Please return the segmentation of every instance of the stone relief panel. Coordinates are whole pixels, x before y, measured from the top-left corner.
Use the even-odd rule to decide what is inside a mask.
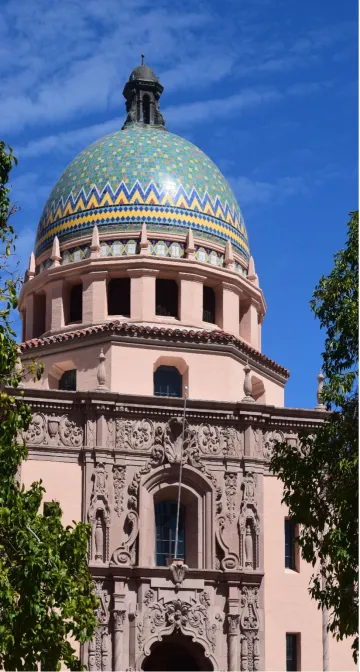
[[[58,447],[69,447],[80,448],[83,444],[83,428],[73,420],[70,419],[68,415],[46,415],[42,413],[34,413],[28,429],[23,435],[26,444],[30,446],[40,445]]]
[[[103,580],[94,580],[95,593],[99,600],[99,605],[96,612],[97,619],[99,624],[96,629],[94,638],[89,642],[88,651],[88,668],[90,672],[111,669],[111,643],[109,631],[109,623],[110,613],[109,609],[110,599],[110,595],[109,588]]]
[[[242,486],[243,496],[240,508],[239,522],[240,552],[240,568],[256,570],[260,565],[260,555],[259,551],[260,541],[260,521],[258,513],[257,492],[257,476],[249,471],[245,476]]]
[[[200,471],[212,484],[216,489],[217,483],[215,476],[206,466],[201,458],[201,453],[199,445],[198,432],[186,423],[183,427],[183,419],[179,417],[174,417],[165,423],[159,423],[155,426],[150,423],[139,423],[137,428],[136,441],[140,441],[140,445],[147,447],[149,436],[154,437],[149,458],[134,476],[128,487],[128,493],[127,512],[125,522],[128,538],[114,552],[111,559],[112,564],[119,565],[134,565],[136,561],[136,545],[139,525],[138,516],[138,501],[139,487],[142,476],[147,474],[153,469],[166,463],[173,464],[179,464],[181,460],[183,464],[188,464]],[[126,430],[128,437],[132,435],[128,426]],[[144,435],[147,440],[144,444]]]
[[[145,595],[144,604],[146,608],[144,613],[137,623],[137,646],[139,655],[149,655],[151,646],[153,642],[173,633],[178,632],[191,637],[193,642],[199,642],[204,648],[205,656],[212,657],[216,649],[218,633],[223,619],[221,613],[215,614],[213,621],[209,615],[210,599],[207,591],[202,591],[198,597],[194,597],[186,600],[174,599],[167,601],[163,598],[157,600],[155,592],[149,589]]]
[[[124,510],[124,506],[123,504],[124,498],[124,493],[126,478],[126,466],[118,465],[113,466],[113,482],[114,490],[115,504],[114,508],[119,518]]]
[[[240,601],[241,609],[240,621],[241,641],[241,670],[246,670],[249,672],[259,670],[260,660],[259,618],[258,609],[258,587],[250,586],[243,585],[241,591]]]
[[[108,476],[105,464],[101,462],[96,464],[94,472],[92,476],[93,486],[88,513],[88,519],[92,526],[92,533],[89,548],[89,558],[98,562],[103,563],[109,561],[109,540],[110,524],[111,520],[108,491]]]
[[[262,429],[258,428],[254,430],[255,450],[255,456],[261,458],[268,460],[271,458],[273,448],[275,441],[283,442],[285,438],[283,432],[275,430],[271,431],[265,431],[265,433]]]

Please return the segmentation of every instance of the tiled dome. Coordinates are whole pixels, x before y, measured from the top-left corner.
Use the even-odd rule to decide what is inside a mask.
[[[76,239],[85,234],[90,235],[95,224],[99,227],[99,231],[112,233],[136,231],[145,221],[149,232],[184,234],[190,227],[196,237],[225,244],[227,240],[231,241],[235,249],[246,261],[249,257],[248,240],[243,218],[235,197],[222,174],[213,162],[195,145],[176,135],[150,125],[133,124],[123,129],[100,139],[81,152],[68,166],[53,189],[43,211],[38,228],[36,240],[36,257],[49,248],[55,235],[62,241]]]

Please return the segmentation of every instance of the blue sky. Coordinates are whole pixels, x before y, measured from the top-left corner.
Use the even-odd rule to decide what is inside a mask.
[[[13,199],[21,208],[14,221],[19,234],[18,256],[24,267],[32,248],[37,222],[49,191],[71,159],[90,142],[121,127],[124,117],[123,85],[143,52],[165,87],[161,105],[169,129],[195,143],[217,163],[232,186],[245,217],[251,248],[268,309],[263,328],[263,352],[292,371],[286,394],[286,405],[313,407],[324,337],[308,308],[312,292],[321,275],[331,270],[333,255],[344,243],[349,210],[357,209],[357,9],[355,1],[323,0],[210,0],[194,2],[135,0],[19,0],[3,1],[0,19],[0,136],[14,147],[19,163],[12,176]]]

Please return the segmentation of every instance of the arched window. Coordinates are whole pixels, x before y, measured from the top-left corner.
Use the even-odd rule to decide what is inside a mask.
[[[76,369],[70,369],[72,370],[65,371],[62,375],[59,381],[59,390],[70,391],[76,391]]]
[[[182,397],[182,376],[176,367],[168,366],[159,366],[154,375],[154,396],[161,396]]]
[[[108,315],[121,315],[126,317],[130,317],[130,278],[113,278],[108,285],[108,292],[107,296],[108,302]]]
[[[155,504],[156,545],[156,566],[167,566],[167,558],[175,558],[175,548],[176,525],[177,509],[177,501],[172,500],[168,501],[162,501]],[[185,510],[183,505],[180,505],[177,559],[185,559]]]
[[[143,103],[143,122],[146,124],[150,124],[150,99],[148,95],[144,95],[143,98],[142,105]]]
[[[69,323],[78,322],[82,322],[82,288],[83,290],[82,284],[76,284],[71,287],[69,301]]]
[[[175,280],[163,279],[156,279],[156,315],[163,316],[169,316],[177,318],[178,316],[178,287]]]
[[[216,300],[215,293],[212,287],[204,285],[203,290],[203,321],[210,323],[215,324],[215,318]]]

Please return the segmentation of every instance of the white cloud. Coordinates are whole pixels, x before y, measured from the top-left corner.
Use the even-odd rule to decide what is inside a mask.
[[[307,193],[307,187],[303,177],[286,177],[280,178],[273,182],[254,180],[244,176],[239,176],[234,178],[229,178],[229,181],[239,201],[240,206],[253,205],[263,205],[275,202],[281,202],[292,196]]]
[[[42,138],[30,142],[23,146],[18,148],[16,152],[19,159],[26,158],[31,158],[50,153],[53,154],[58,153],[63,154],[74,153],[89,145],[96,140],[121,128],[125,119],[117,117],[101,124],[96,124],[91,126],[42,137]]]

